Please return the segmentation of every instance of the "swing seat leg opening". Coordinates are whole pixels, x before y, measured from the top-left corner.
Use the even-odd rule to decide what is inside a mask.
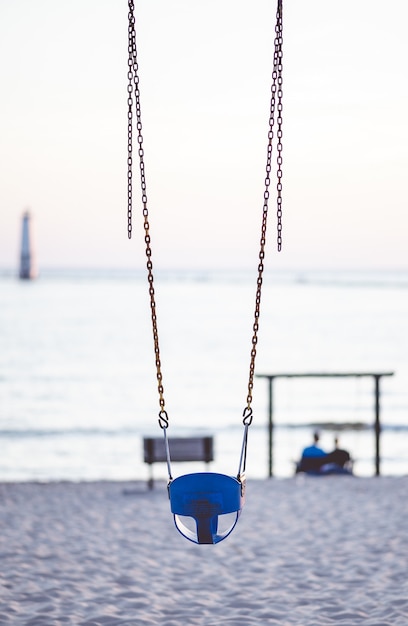
[[[226,538],[233,530],[238,520],[244,504],[244,483],[236,478],[216,473],[197,473],[182,476],[169,483],[169,492],[170,504],[177,530],[185,537],[196,544],[216,544]]]

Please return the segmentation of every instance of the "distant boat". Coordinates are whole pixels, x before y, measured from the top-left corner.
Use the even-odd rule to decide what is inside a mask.
[[[20,279],[28,280],[36,278],[37,274],[35,267],[32,245],[31,220],[31,214],[27,211],[23,214],[22,221],[22,238],[21,243],[20,266],[19,275]]]

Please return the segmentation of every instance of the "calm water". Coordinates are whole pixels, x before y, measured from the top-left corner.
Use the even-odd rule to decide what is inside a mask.
[[[128,272],[45,272],[36,282],[19,282],[10,272],[0,273],[0,481],[30,480],[133,479],[148,477],[142,458],[142,435],[162,435],[157,423],[158,406],[148,296],[144,273]],[[382,379],[382,470],[384,474],[408,474],[408,273],[273,273],[265,278],[256,373],[394,371],[395,376]],[[234,474],[237,470],[242,435],[241,416],[245,404],[254,307],[255,275],[240,273],[175,272],[158,275],[156,282],[159,330],[166,403],[170,419],[169,436],[184,434],[214,434],[217,455],[211,469]],[[279,477],[293,474],[293,462],[311,437],[311,422],[359,422],[371,426],[374,418],[373,379],[282,380],[274,382],[275,423],[274,472]],[[267,382],[256,378],[254,389],[254,423],[250,430],[247,476],[264,477],[267,472]],[[356,474],[373,474],[374,438],[371,430],[342,430],[340,438],[355,459]],[[331,449],[334,430],[322,430],[322,446]],[[192,464],[172,468],[174,475],[196,469]],[[154,474],[165,477],[165,468],[158,467]]]

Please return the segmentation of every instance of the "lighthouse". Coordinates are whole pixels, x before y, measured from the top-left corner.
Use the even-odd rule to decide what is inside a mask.
[[[31,219],[31,214],[27,211],[23,214],[22,221],[22,237],[21,244],[20,267],[19,275],[20,279],[32,279],[36,277],[36,274],[32,246]]]

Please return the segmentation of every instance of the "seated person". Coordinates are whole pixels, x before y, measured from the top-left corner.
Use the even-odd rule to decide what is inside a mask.
[[[320,471],[321,467],[327,462],[327,455],[325,451],[318,445],[320,437],[318,432],[316,431],[313,436],[313,444],[304,448],[302,454],[301,459],[297,466],[297,472],[307,471]]]
[[[335,437],[334,442],[334,450],[327,455],[325,463],[328,464],[333,464],[341,468],[350,469],[351,465],[351,457],[348,451],[342,449],[338,447],[338,437]]]

